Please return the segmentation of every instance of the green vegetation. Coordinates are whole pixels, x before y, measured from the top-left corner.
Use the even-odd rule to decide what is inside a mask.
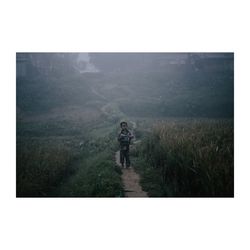
[[[67,197],[73,196],[74,197],[123,197],[123,189],[121,181],[121,169],[116,166],[112,158],[112,152],[106,151],[108,152],[104,152],[89,156],[87,159],[83,159],[81,163],[81,167],[78,172],[67,181],[60,189],[58,196]]]
[[[160,122],[153,127],[152,133],[145,138],[133,154],[138,157],[136,164],[136,168],[142,176],[142,185],[144,189],[151,196],[193,197],[218,197],[225,196],[232,197],[234,193],[233,139],[233,122],[230,120],[211,120],[207,119],[199,120],[185,120],[173,120]]]
[[[17,138],[17,196],[20,197],[83,197],[119,197],[123,196],[123,189],[121,179],[121,171],[115,164],[113,160],[114,153],[117,148],[115,126],[108,122],[102,123],[92,123],[90,127],[71,122],[61,122],[55,123],[55,127],[49,126],[39,126],[38,124],[28,123],[22,124],[20,121],[18,127],[19,134]],[[72,133],[72,126],[76,129],[77,133]],[[57,129],[59,125],[62,130]]]
[[[75,170],[70,163],[73,159],[73,155],[69,148],[61,143],[57,142],[52,143],[48,141],[44,143],[38,140],[29,140],[29,142],[18,142],[17,147],[17,196],[48,196],[53,190],[62,180],[74,172]]]

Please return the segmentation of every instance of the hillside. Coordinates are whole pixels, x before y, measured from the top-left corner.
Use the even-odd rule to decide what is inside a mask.
[[[20,112],[37,114],[50,112],[55,109],[73,106],[81,109],[90,108],[97,109],[111,100],[117,102],[122,111],[129,115],[136,116],[161,116],[184,117],[233,117],[233,75],[232,60],[204,59],[197,60],[196,64],[187,61],[185,64],[160,64],[154,63],[155,54],[137,55],[129,54],[119,63],[114,60],[123,56],[119,55],[94,54],[92,61],[101,67],[100,60],[110,59],[113,64],[108,66],[111,68],[103,67],[99,72],[82,74],[74,68],[66,71],[64,63],[61,69],[60,68],[45,74],[36,69],[37,66],[32,66],[32,74],[24,79],[17,79],[17,107]],[[143,63],[139,64],[141,59],[144,58]],[[132,64],[127,62],[131,60]],[[135,64],[140,66],[135,67]]]

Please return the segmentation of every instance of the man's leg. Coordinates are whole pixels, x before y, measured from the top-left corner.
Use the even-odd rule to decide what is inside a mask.
[[[120,162],[123,168],[124,164],[124,154],[122,150],[120,150]]]
[[[129,150],[126,150],[125,156],[126,158],[126,167],[130,167],[130,163]]]

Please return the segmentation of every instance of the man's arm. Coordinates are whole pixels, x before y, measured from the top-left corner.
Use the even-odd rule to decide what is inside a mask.
[[[121,133],[119,133],[117,137],[118,142],[120,142],[121,138]]]
[[[129,135],[130,141],[134,138],[134,134],[133,136],[132,132],[129,131]]]

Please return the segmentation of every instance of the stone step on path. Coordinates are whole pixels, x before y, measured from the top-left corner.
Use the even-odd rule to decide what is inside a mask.
[[[133,167],[127,169],[123,168],[122,167],[120,163],[120,151],[117,151],[115,155],[116,163],[116,164],[122,168],[122,181],[124,186],[125,192],[125,197],[148,197],[147,193],[144,191],[142,189],[140,185],[140,177],[135,171]]]

